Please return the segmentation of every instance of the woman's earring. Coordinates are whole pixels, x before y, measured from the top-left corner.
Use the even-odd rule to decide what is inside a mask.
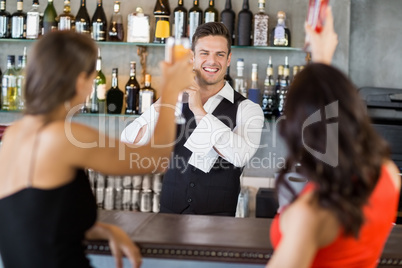
[[[70,111],[71,107],[71,105],[70,101],[65,101],[64,104],[66,111]]]

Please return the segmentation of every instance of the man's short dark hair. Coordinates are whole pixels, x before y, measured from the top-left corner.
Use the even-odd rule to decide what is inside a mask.
[[[199,39],[208,36],[220,36],[224,37],[227,41],[228,51],[228,56],[231,52],[231,38],[230,34],[228,30],[224,24],[219,22],[207,22],[209,23],[202,24],[198,26],[192,38],[192,50],[195,51],[195,46]]]

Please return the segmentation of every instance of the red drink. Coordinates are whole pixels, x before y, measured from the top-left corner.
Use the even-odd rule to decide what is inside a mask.
[[[310,0],[309,3],[307,18],[307,22],[316,32],[320,33],[322,30],[323,26],[325,22],[326,15],[326,11],[328,4],[329,0]]]

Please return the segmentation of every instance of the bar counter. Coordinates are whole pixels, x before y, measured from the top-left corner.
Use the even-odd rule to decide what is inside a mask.
[[[210,268],[219,267],[264,267],[273,251],[269,238],[269,230],[272,219],[252,218],[239,218],[212,216],[186,215],[180,215],[156,213],[146,213],[99,210],[99,221],[120,225],[140,248],[144,259],[143,267],[206,267]],[[387,242],[378,267],[402,267],[402,225],[395,225]],[[106,241],[86,241],[87,251],[95,267],[109,267],[104,262],[109,258],[109,265],[115,263],[110,256],[110,251]]]

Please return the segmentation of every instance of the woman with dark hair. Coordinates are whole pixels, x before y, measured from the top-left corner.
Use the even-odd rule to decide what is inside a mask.
[[[108,138],[91,128],[81,124],[72,122],[68,119],[74,111],[78,111],[92,90],[97,52],[96,44],[88,37],[69,31],[60,31],[47,34],[37,41],[30,56],[26,76],[26,110],[22,119],[12,124],[5,132],[0,153],[0,254],[5,267],[90,267],[89,262],[85,255],[82,243],[83,239],[102,239],[109,240],[110,249],[116,260],[116,267],[122,267],[122,255],[126,255],[134,267],[140,267],[141,257],[138,249],[124,231],[117,226],[96,222],[96,205],[84,168],[90,168],[105,174],[116,175],[149,173],[158,168],[153,164],[143,167],[131,161],[130,155],[135,154],[141,158],[148,158],[148,163],[159,163],[160,158],[169,158],[175,136],[174,108],[180,91],[190,85],[194,78],[190,61],[190,54],[173,64],[162,63],[162,84],[160,116],[153,138],[154,146],[150,143],[140,147],[128,146],[118,140]]]
[[[336,35],[333,30],[333,19],[329,8],[325,28],[319,35],[306,25],[306,30],[311,42],[313,61],[319,62],[310,65],[299,73],[288,91],[284,114],[286,118],[280,122],[280,134],[287,145],[288,151],[285,167],[280,172],[276,188],[287,187],[283,176],[300,163],[298,171],[301,175],[309,179],[309,183],[295,199],[276,216],[271,227],[271,241],[275,248],[275,252],[267,267],[375,267],[395,220],[401,183],[397,166],[391,161],[388,145],[374,130],[357,90],[345,75],[329,65],[337,43]]]

